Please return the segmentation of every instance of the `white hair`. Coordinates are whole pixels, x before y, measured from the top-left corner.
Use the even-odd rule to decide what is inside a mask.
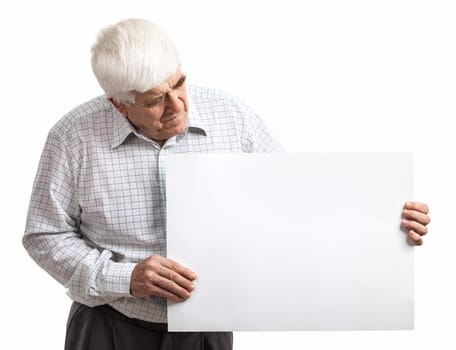
[[[142,19],[126,19],[101,30],[92,48],[92,69],[100,85],[105,92],[108,98],[112,98],[121,103],[135,103],[135,92],[145,92],[161,84],[177,70],[180,64],[177,50],[170,39],[155,23]]]

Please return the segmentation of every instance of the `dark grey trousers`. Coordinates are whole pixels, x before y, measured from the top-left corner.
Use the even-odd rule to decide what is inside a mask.
[[[167,332],[167,324],[153,323],[129,318],[106,305],[91,308],[81,304],[74,302],[71,307],[67,325],[67,330],[65,344],[65,350],[188,350],[232,350],[233,344],[233,332]]]

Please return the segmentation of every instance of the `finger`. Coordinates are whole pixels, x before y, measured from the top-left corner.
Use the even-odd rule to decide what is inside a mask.
[[[157,286],[154,286],[150,289],[151,295],[153,295],[165,298],[168,300],[175,302],[181,302],[187,300],[172,293],[165,289],[163,289]]]
[[[423,225],[416,221],[411,220],[403,219],[400,226],[407,230],[412,230],[418,234],[422,236],[426,234],[428,232],[426,226]]]
[[[174,271],[166,267],[162,267],[158,272],[159,275],[164,278],[173,282],[186,289],[187,291],[192,292],[194,289],[194,285],[191,280],[190,280],[186,278]]]
[[[405,218],[411,220],[416,221],[423,225],[428,225],[430,222],[430,218],[428,215],[421,212],[415,210],[403,209],[403,218]]]
[[[161,257],[161,265],[175,272],[191,281],[195,280],[197,276],[194,272],[187,268],[181,265],[175,261],[174,260],[163,257]]]
[[[411,242],[415,245],[419,246],[423,244],[423,241],[421,235],[412,230],[411,229],[408,233],[408,237]]]
[[[405,203],[404,208],[404,209],[415,210],[425,214],[427,214],[429,213],[429,209],[427,205],[423,203],[419,202],[409,201]]]
[[[168,292],[173,294],[178,297],[185,300],[189,298],[190,298],[191,294],[189,291],[183,288],[177,284],[173,281],[166,278],[164,278],[158,275],[156,275],[152,281],[153,284]]]

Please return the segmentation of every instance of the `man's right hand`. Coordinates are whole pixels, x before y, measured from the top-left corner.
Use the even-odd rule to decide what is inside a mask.
[[[132,296],[140,298],[151,296],[158,296],[163,297],[171,301],[178,302],[188,299],[194,289],[194,284],[192,283],[196,278],[196,274],[189,269],[168,258],[156,255],[153,255],[146,259],[139,262],[135,267],[132,272],[130,283],[130,292]]]

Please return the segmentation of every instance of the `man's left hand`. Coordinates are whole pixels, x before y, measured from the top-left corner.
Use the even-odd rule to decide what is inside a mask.
[[[423,243],[422,237],[428,232],[427,226],[431,220],[428,214],[429,213],[429,209],[427,205],[423,203],[410,201],[406,202],[403,208],[402,215],[401,228],[406,231],[410,242],[414,245],[422,245]]]

